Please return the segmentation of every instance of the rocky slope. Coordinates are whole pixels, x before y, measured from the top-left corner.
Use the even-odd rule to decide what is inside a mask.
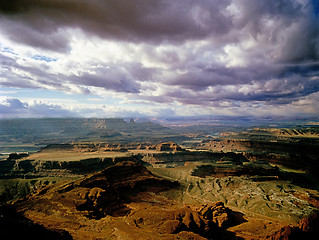
[[[319,141],[316,139],[292,139],[280,141],[276,138],[271,140],[259,139],[255,140],[247,139],[232,139],[229,136],[229,139],[215,140],[207,140],[198,145],[196,149],[203,150],[210,150],[214,152],[232,152],[243,153],[249,161],[262,160],[272,163],[278,164],[297,169],[303,169],[316,174],[319,167],[318,161],[319,151]]]
[[[166,239],[199,239],[299,239],[295,236],[311,240],[318,228],[318,215],[307,216],[313,214],[319,205],[312,192],[286,184],[277,182],[255,182],[248,177],[233,176],[214,178],[207,176],[203,178],[189,175],[194,168],[189,165],[183,167],[164,169],[156,168],[157,176],[141,165],[131,162],[120,162],[103,170],[72,181],[65,181],[39,188],[25,198],[15,202],[10,208],[3,206],[0,210],[3,222],[10,222],[11,226],[21,226],[26,237],[30,232],[34,233],[33,239],[52,239],[52,235],[56,239]],[[0,228],[1,232],[9,236],[13,228],[6,228],[4,223]],[[180,182],[171,181],[169,175]],[[166,173],[166,179],[158,177]],[[185,175],[186,170],[180,168],[186,168],[190,171]]]
[[[208,164],[195,163],[173,168],[153,168],[152,171],[159,175],[168,179],[177,179],[184,187],[184,191],[181,199],[186,204],[198,204],[205,203],[209,204],[219,201],[223,202],[226,206],[243,213],[247,222],[241,224],[227,229],[246,239],[265,239],[277,234],[281,236],[280,230],[288,226],[296,227],[300,233],[301,221],[316,212],[319,208],[319,196],[318,191],[304,188],[294,185],[289,181],[282,179],[282,173],[276,168],[272,167],[265,162],[256,163],[252,162],[242,165],[236,165],[228,161]],[[319,221],[315,221],[317,225]]]
[[[169,197],[168,191],[179,191],[180,184],[156,177],[144,167],[131,162],[123,162],[99,172],[74,181],[48,186],[22,200],[15,203],[16,210],[35,224],[40,224],[49,231],[66,233],[71,235],[73,239],[171,239],[218,239],[222,236],[227,237],[234,237],[226,228],[237,224],[242,220],[239,215],[224,206],[222,202],[196,206],[188,206],[182,205]]]
[[[85,143],[63,144],[51,144],[42,148],[39,152],[31,154],[11,153],[7,159],[0,162],[0,177],[5,178],[19,177],[23,178],[57,176],[79,175],[101,170],[116,163],[129,160],[141,163],[149,164],[159,167],[171,167],[183,165],[188,162],[209,162],[218,161],[221,159],[229,159],[233,161],[248,161],[243,155],[232,153],[216,153],[200,151],[188,151],[183,149],[175,143],[171,142],[167,142],[156,144],[113,144],[102,142],[97,143]]]

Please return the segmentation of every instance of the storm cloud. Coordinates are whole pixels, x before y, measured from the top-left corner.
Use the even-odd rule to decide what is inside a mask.
[[[13,36],[29,43],[34,34],[44,35],[49,33],[57,37],[51,42],[52,46],[55,42],[59,50],[63,36],[58,41],[59,29],[66,27],[71,27],[80,28],[89,33],[97,35],[104,38],[136,42],[145,41],[149,41],[157,44],[164,41],[181,42],[191,39],[201,39],[209,35],[215,34],[218,35],[227,33],[231,28],[232,22],[220,12],[227,6],[228,1],[202,1],[198,4],[190,0],[180,1],[176,1],[164,0],[160,1],[154,0],[138,0],[134,1],[126,0],[109,1],[99,0],[85,1],[87,0],[68,0],[64,1],[58,0],[14,0],[12,1],[1,1],[0,6],[2,13],[6,15],[6,19],[17,22],[16,29],[8,27],[6,31]],[[19,28],[24,29],[25,39],[16,36],[14,31]],[[50,46],[46,40],[43,47]]]
[[[107,1],[99,0],[14,0],[8,1],[0,0],[0,59],[1,65],[0,74],[1,86],[13,88],[51,89],[67,93],[96,94],[105,97],[112,93],[122,100],[153,102],[167,105],[164,112],[172,112],[171,103],[181,104],[187,106],[201,106],[210,109],[223,108],[236,111],[238,107],[257,106],[263,107],[294,106],[299,102],[313,104],[319,91],[319,16],[317,0],[227,0],[223,1],[211,0],[138,0],[134,1],[126,0]],[[317,109],[310,106],[306,109],[312,109],[312,114],[318,114]],[[15,44],[20,47],[15,50]]]

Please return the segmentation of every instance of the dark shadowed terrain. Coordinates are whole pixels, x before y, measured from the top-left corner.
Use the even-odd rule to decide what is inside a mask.
[[[170,126],[166,127],[148,122],[125,121],[120,119],[21,119],[19,120],[1,120],[1,140],[2,158],[0,162],[0,219],[2,236],[29,236],[32,232],[34,239],[236,239],[314,239],[318,232],[319,186],[318,171],[319,153],[318,149],[319,129],[314,126],[299,126],[278,128],[269,126],[257,127],[239,126],[226,131],[227,126],[200,125],[194,126]],[[22,231],[13,232],[17,228]]]

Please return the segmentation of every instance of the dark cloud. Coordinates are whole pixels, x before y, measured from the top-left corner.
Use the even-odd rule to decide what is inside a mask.
[[[242,35],[249,34],[270,44],[282,41],[282,50],[276,60],[281,61],[303,61],[309,59],[318,59],[318,23],[318,19],[313,16],[318,6],[309,1],[303,4],[299,1],[289,0],[242,0],[232,1],[202,0],[198,1],[186,0],[182,1],[158,0],[113,0],[108,1],[98,0],[87,1],[83,0],[0,0],[0,12],[2,12],[1,27],[13,40],[37,47],[41,47],[57,51],[65,51],[69,50],[67,35],[62,29],[69,27],[81,29],[86,32],[108,39],[116,39],[124,41],[160,43],[167,42],[173,42],[178,43],[190,40],[210,38],[225,43],[223,36],[227,36],[226,43],[236,43],[241,40]],[[289,28],[285,39],[281,39],[281,33]],[[232,8],[234,12],[227,13],[228,8]]]
[[[280,44],[275,60],[282,62],[295,62],[319,59],[319,27],[318,20],[315,16],[317,6],[314,1],[305,1],[304,5],[300,1],[288,0],[254,0],[220,1],[204,0],[196,1],[186,0],[182,1],[160,0],[138,0],[134,1],[126,0],[107,1],[99,0],[86,1],[82,0],[0,0],[0,12],[2,12],[1,27],[13,40],[37,47],[45,48],[56,51],[69,51],[68,34],[62,29],[69,28],[80,28],[85,32],[109,39],[134,42],[148,42],[156,44],[169,42],[175,43],[208,38],[221,43],[227,44],[240,42],[243,36],[251,35],[265,44]],[[229,13],[228,8],[234,9]]]
[[[211,68],[206,66],[194,68],[189,68],[187,74],[178,74],[169,79],[163,80],[167,85],[178,86],[185,89],[190,89],[198,91],[203,91],[210,87],[228,85],[238,86],[244,84],[252,84],[255,82],[263,83],[272,79],[276,79],[283,82],[286,81],[291,82],[294,84],[298,83],[302,85],[312,82],[312,83],[317,82],[307,79],[313,77],[319,77],[319,64],[317,63],[296,65],[297,64],[290,65],[266,64],[252,64],[246,67],[234,67],[230,68],[222,66]],[[297,82],[295,76],[299,76]],[[289,78],[294,77],[294,79]]]
[[[184,41],[188,39],[200,39],[211,34],[218,35],[227,33],[231,27],[231,21],[220,12],[221,8],[226,6],[228,1],[203,1],[196,3],[190,0],[182,1],[158,0],[138,0],[134,1],[126,0],[116,0],[111,1],[95,0],[90,1],[80,0],[18,0],[6,1],[4,0],[0,2],[0,11],[9,18],[12,23],[7,22],[6,32],[11,35],[13,39],[35,46],[40,46],[52,49],[53,45],[57,45],[57,50],[66,48],[66,43],[63,44],[64,40],[63,35],[59,33],[59,29],[66,27],[81,28],[86,32],[95,34],[103,38],[114,39],[119,39],[125,41],[147,41],[157,43],[164,41]],[[15,30],[20,30],[24,36],[22,39],[21,33],[17,34]],[[49,41],[46,37],[48,35],[55,37]],[[40,40],[46,40],[41,45]]]
[[[67,78],[70,83],[75,84],[86,86],[100,87],[107,90],[111,90],[119,92],[134,93],[138,93],[140,87],[137,81],[132,75],[130,71],[128,71],[120,65],[118,66],[107,66],[101,67],[94,69],[94,74],[84,73],[79,76],[72,76]]]
[[[293,30],[287,37],[283,42],[282,46],[280,50],[280,57],[277,58],[281,62],[290,63],[294,63],[312,61],[319,61],[319,20],[314,22],[313,22],[308,19],[296,24]]]
[[[267,44],[277,45],[276,51],[278,51],[274,58],[277,62],[286,63],[295,63],[315,60],[319,60],[319,23],[314,14],[316,7],[315,1],[304,1],[304,2],[289,0],[270,0],[268,1],[240,0],[238,1],[234,1],[239,9],[239,16],[235,17],[236,21],[234,21],[235,28],[245,29],[246,27],[247,32],[253,36],[261,42],[266,41]]]
[[[251,79],[245,83],[236,83],[234,80],[232,84],[222,85],[214,85],[201,90],[197,87],[187,88],[189,89],[182,88],[171,90],[167,90],[165,93],[166,98],[160,98],[156,97],[148,98],[146,99],[161,102],[170,102],[177,101],[186,104],[191,104],[207,106],[214,106],[218,105],[218,102],[223,102],[225,101],[230,103],[243,102],[261,102],[267,104],[271,104],[275,105],[280,104],[289,104],[319,91],[319,77],[311,78],[313,77],[304,77],[298,74],[292,75],[289,72],[289,77],[266,78],[262,80],[253,80]]]
[[[318,92],[319,88],[319,27],[318,2],[313,0],[300,1],[296,0],[201,0],[197,1],[189,0],[94,0],[90,1],[82,0],[0,0],[0,29],[11,40],[34,47],[69,54],[72,50],[71,43],[72,34],[80,28],[90,42],[91,35],[110,42],[114,42],[121,47],[131,44],[135,45],[131,50],[128,46],[124,51],[132,56],[127,58],[123,57],[111,59],[115,52],[93,63],[85,63],[85,67],[78,63],[66,62],[74,72],[50,73],[50,69],[46,64],[30,65],[19,62],[15,56],[9,57],[0,55],[2,85],[10,87],[54,89],[71,93],[76,85],[80,93],[87,94],[92,93],[91,87],[95,87],[119,93],[129,93],[137,99],[165,103],[175,102],[207,106],[222,106],[226,102],[232,107],[240,106],[240,103],[260,103],[270,105],[290,104]],[[170,113],[169,109],[164,108],[163,112]]]

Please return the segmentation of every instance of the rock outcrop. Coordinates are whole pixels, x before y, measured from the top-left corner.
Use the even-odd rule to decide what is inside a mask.
[[[194,209],[188,206],[182,208],[169,210],[155,209],[150,212],[147,210],[142,210],[132,213],[130,217],[135,225],[139,228],[149,231],[150,229],[161,234],[177,234],[185,231],[195,233],[203,237],[210,239],[224,231],[226,227],[232,224],[234,217],[233,213],[230,209],[226,208],[222,202],[217,202]]]
[[[47,186],[30,195],[26,199],[16,202],[15,206],[19,212],[36,224],[40,224],[51,231],[69,234],[75,239],[94,239],[98,238],[133,239],[219,239],[227,233],[226,228],[234,222],[234,213],[221,202],[198,206],[180,206],[164,192],[171,190],[178,191],[180,184],[156,177],[143,166],[132,162],[122,162],[97,173],[89,175],[79,180]]]
[[[73,205],[77,210],[85,212],[87,217],[95,219],[98,219],[107,215],[116,216],[123,216],[130,212],[130,211],[126,204],[132,202],[139,193],[144,192],[151,192],[155,193],[180,186],[177,182],[173,182],[155,177],[154,175],[141,165],[131,162],[121,162],[102,171],[83,178],[77,181],[68,183],[58,187],[51,185],[42,189],[37,193],[29,197],[27,203],[32,203],[35,201],[42,201],[44,197],[50,196],[50,198],[62,200],[62,202]],[[64,195],[63,200],[61,199],[61,195]]]
[[[175,143],[173,142],[167,142],[165,143],[157,144],[155,147],[156,150],[161,151],[182,151],[182,148]]]
[[[157,193],[161,191],[171,189],[179,186],[178,182],[171,182],[167,180],[161,179],[154,176],[142,166],[132,162],[123,162],[104,170],[99,173],[94,174],[83,179],[64,188],[73,190],[69,192],[74,196],[70,196],[73,200],[77,210],[88,212],[87,216],[91,218],[98,219],[107,215],[116,216],[125,216],[132,210],[125,204],[132,202],[139,193],[144,192],[148,192]]]
[[[255,176],[256,181],[258,177],[265,177],[269,179],[269,180],[273,179],[278,179],[281,174],[278,168],[273,167],[266,162],[260,161],[258,162],[251,162],[244,165],[235,162],[228,162],[224,165],[223,162],[214,163],[216,164],[202,165],[198,166],[192,173],[192,175],[204,178],[207,176],[221,177],[234,176]]]
[[[318,239],[319,233],[319,213],[315,212],[308,217],[303,218],[299,223],[299,226],[287,226],[283,227],[278,231],[274,234],[268,237],[267,240],[297,240],[301,239],[314,240]]]
[[[299,224],[299,227],[302,231],[314,236],[319,236],[319,213],[318,211],[307,217],[302,219]]]
[[[75,176],[82,175],[94,172],[99,171],[107,167],[112,166],[120,162],[127,161],[131,160],[137,163],[141,163],[142,156],[138,155],[132,155],[134,156],[102,157],[85,158],[77,161],[59,160],[43,160],[23,159],[18,159],[2,161],[0,163],[0,177],[5,178],[19,178],[50,177],[62,177]]]
[[[270,163],[282,165],[297,169],[303,169],[317,174],[318,164],[318,143],[319,143],[317,139],[305,139],[298,135],[300,138],[293,139],[295,138],[281,139],[276,135],[275,136],[269,135],[269,139],[261,132],[257,132],[256,135],[240,133],[240,138],[237,134],[232,140],[231,136],[227,136],[227,139],[216,139],[208,141],[206,140],[199,144],[196,148],[200,150],[210,150],[214,152],[239,152],[244,154],[249,161],[256,161],[263,160]]]
[[[267,237],[267,240],[297,240],[302,239],[304,238],[304,234],[298,227],[292,226],[284,226],[286,227],[282,227],[281,229],[271,236]],[[305,239],[307,239],[306,237]]]

